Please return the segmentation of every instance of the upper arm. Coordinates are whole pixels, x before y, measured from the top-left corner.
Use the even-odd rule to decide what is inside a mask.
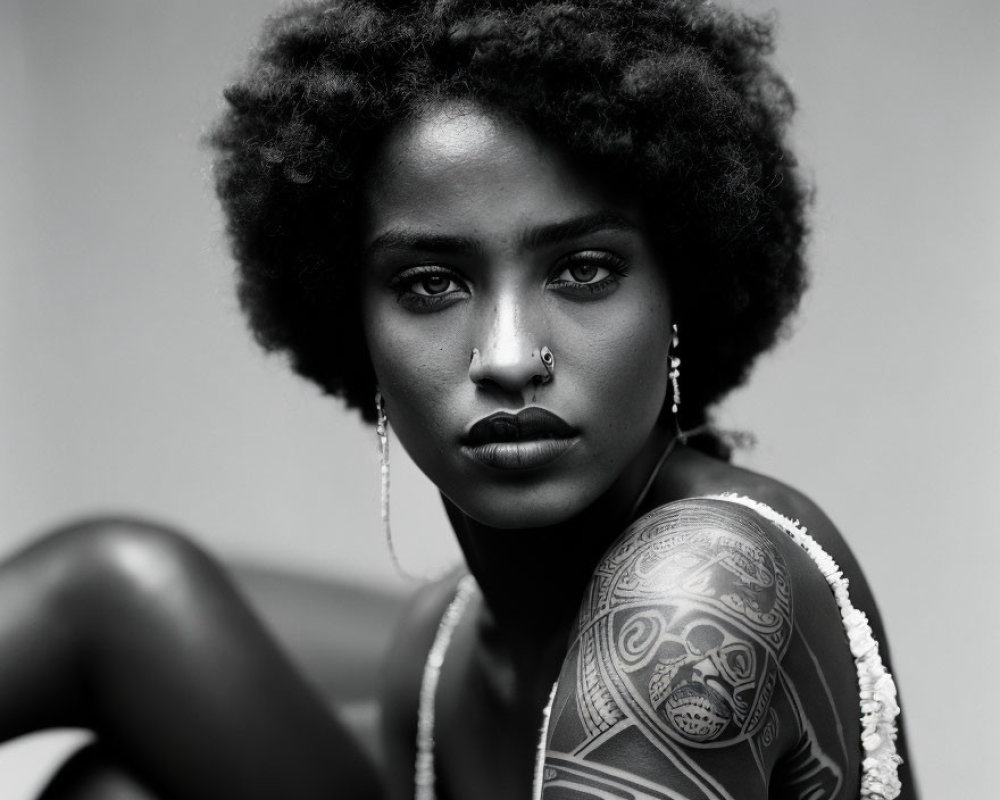
[[[550,720],[545,773],[545,797],[577,796],[640,790],[645,798],[765,798],[780,758],[806,748],[797,758],[809,775],[798,794],[804,797],[836,797],[842,785],[839,766],[817,747],[785,663],[796,636],[792,573],[783,554],[766,532],[767,523],[748,509],[719,501],[687,500],[659,508],[632,526],[608,553],[596,571],[581,611],[578,628],[564,663]]]

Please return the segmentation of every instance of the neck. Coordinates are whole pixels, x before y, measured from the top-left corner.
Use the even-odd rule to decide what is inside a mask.
[[[672,433],[658,428],[643,449],[610,489],[575,517],[553,526],[513,530],[494,528],[472,519],[445,498],[445,506],[470,570],[476,578],[497,627],[508,640],[535,644],[566,636],[595,569],[606,551],[637,515],[643,513],[659,492],[645,494],[666,450],[672,443]]]
[[[512,530],[496,529],[471,520],[446,499],[445,504],[470,570],[477,580],[489,610],[500,629],[517,637],[546,638],[569,625],[576,612],[594,568],[613,539],[603,526],[590,519],[584,523],[578,518],[548,528]]]

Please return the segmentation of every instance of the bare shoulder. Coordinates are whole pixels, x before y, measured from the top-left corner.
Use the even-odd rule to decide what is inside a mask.
[[[848,797],[858,784],[846,776],[857,766],[857,757],[844,738],[844,725],[830,720],[820,732],[813,722],[838,718],[843,708],[857,707],[856,691],[850,687],[851,663],[840,634],[834,638],[847,655],[836,669],[847,677],[840,685],[827,688],[816,702],[803,703],[803,685],[816,695],[818,665],[801,642],[798,603],[825,618],[820,629],[839,633],[839,618],[829,596],[813,580],[799,580],[804,571],[793,548],[787,548],[774,524],[749,507],[720,499],[692,498],[658,507],[632,525],[608,552],[595,571],[561,676],[548,739],[546,788],[640,789],[651,797],[716,798],[763,798],[780,785],[786,797]],[[782,765],[795,763],[794,774],[788,774]]]
[[[846,531],[846,537],[821,507],[803,491],[769,476],[713,459],[687,450],[685,454],[689,462],[687,466],[688,479],[685,486],[688,496],[698,496],[733,493],[763,504],[796,523],[832,558],[848,581],[852,603],[867,615],[882,650],[883,658],[891,669],[891,660],[885,628],[870,584],[848,541],[865,534],[861,531]],[[814,564],[796,547],[787,545],[779,535],[775,542],[788,549],[791,566],[799,584],[799,591],[822,597],[827,591]],[[802,624],[815,621],[806,616]]]
[[[406,610],[400,620],[383,668],[383,689],[381,695],[381,717],[382,737],[386,761],[386,782],[390,798],[411,796],[416,754],[417,726],[420,692],[424,667],[441,619],[454,596],[461,572],[457,571],[439,580],[420,587],[406,604]]]

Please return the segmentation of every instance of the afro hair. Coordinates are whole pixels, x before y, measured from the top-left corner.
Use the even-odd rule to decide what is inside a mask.
[[[211,134],[217,186],[239,272],[239,297],[257,339],[267,349],[288,352],[295,369],[372,420],[375,379],[364,343],[359,292],[361,197],[377,148],[392,129],[433,102],[470,102],[503,114],[555,144],[599,175],[616,176],[641,204],[673,293],[675,314],[683,331],[683,425],[703,424],[709,406],[744,380],[755,357],[772,346],[806,285],[803,246],[808,195],[784,138],[794,104],[790,91],[768,62],[772,46],[770,24],[699,0],[433,0],[397,3],[372,0],[329,0],[295,7],[271,18],[243,76],[225,91],[228,107]]]

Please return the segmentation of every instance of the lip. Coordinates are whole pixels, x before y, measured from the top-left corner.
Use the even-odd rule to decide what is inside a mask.
[[[497,412],[474,423],[463,439],[463,451],[474,460],[486,466],[502,470],[522,470],[538,468],[554,461],[576,444],[578,431],[557,415],[542,408],[533,406],[513,414],[506,412]]]

